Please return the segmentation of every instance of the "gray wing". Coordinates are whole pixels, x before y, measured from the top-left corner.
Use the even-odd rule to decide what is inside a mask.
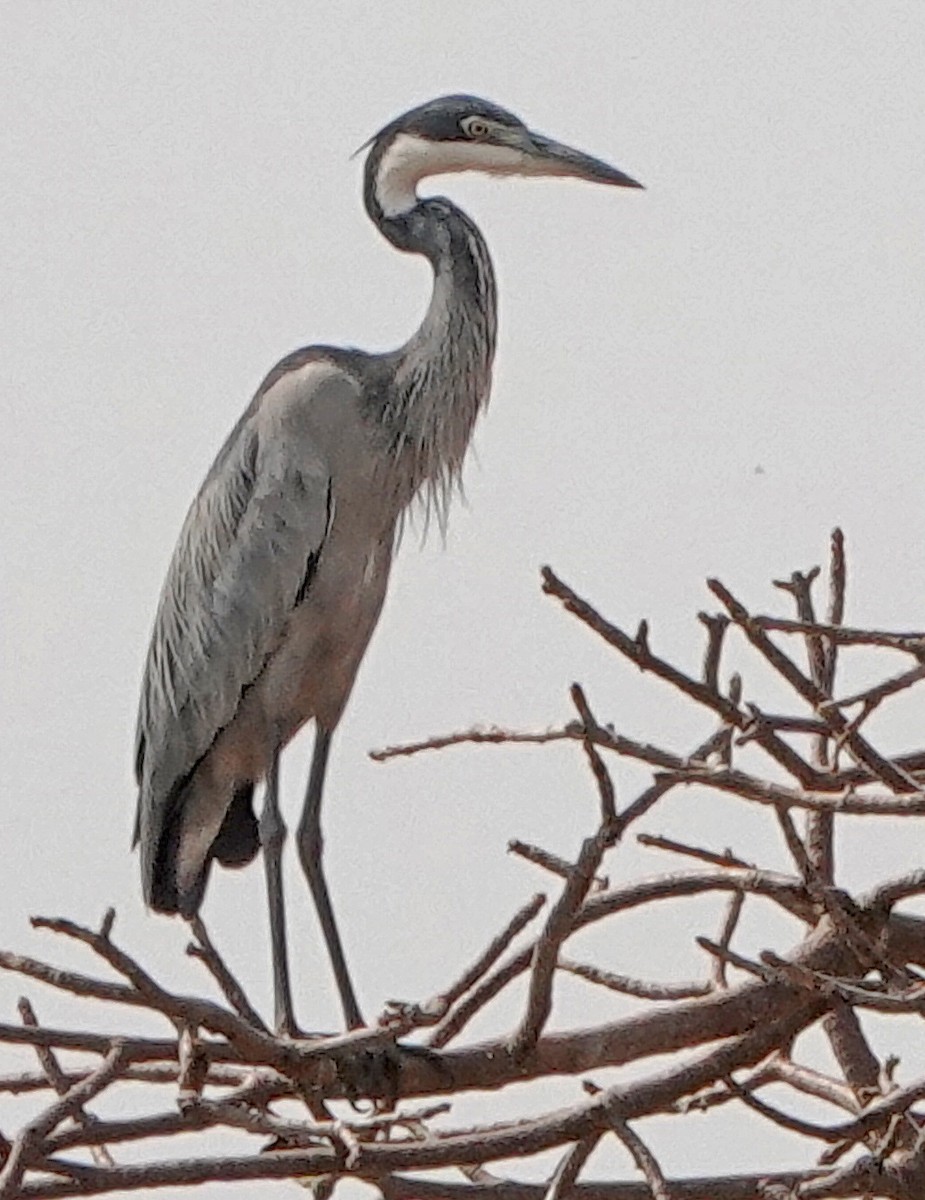
[[[161,594],[145,669],[136,736],[136,773],[140,787],[135,839],[157,833],[170,798],[195,767],[221,729],[232,720],[245,687],[254,681],[284,637],[291,612],[304,596],[330,523],[330,475],[303,425],[265,418],[260,394],[221,450],[186,518]]]

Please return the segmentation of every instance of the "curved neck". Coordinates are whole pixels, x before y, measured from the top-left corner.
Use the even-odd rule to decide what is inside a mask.
[[[406,212],[385,217],[369,187],[366,196],[368,214],[387,239],[400,250],[425,255],[433,265],[434,279],[431,300],[421,326],[403,346],[385,357],[390,381],[372,401],[377,407],[374,417],[385,432],[409,490],[404,502],[421,492],[427,505],[434,508],[442,523],[453,487],[457,482],[477,416],[488,400],[496,341],[496,285],[488,248],[478,228],[461,210],[443,197],[420,200]]]

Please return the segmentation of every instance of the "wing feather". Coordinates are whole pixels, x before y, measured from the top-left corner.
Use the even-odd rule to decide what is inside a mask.
[[[170,800],[222,730],[233,718],[244,690],[255,680],[284,637],[291,612],[306,592],[307,580],[327,533],[330,514],[330,478],[324,463],[303,435],[294,454],[284,423],[263,420],[260,394],[221,450],[186,518],[163,586],[145,669],[136,737],[136,769],[140,788],[135,837],[147,843],[160,832]]]

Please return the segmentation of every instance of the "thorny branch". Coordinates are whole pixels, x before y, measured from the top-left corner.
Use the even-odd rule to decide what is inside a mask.
[[[50,1098],[13,1138],[0,1137],[0,1199],[61,1197],[254,1179],[311,1179],[320,1195],[345,1175],[367,1179],[393,1200],[800,1200],[871,1196],[922,1200],[925,1182],[925,1081],[905,1078],[894,1059],[882,1061],[867,1038],[863,1010],[925,1016],[925,920],[896,911],[897,903],[925,894],[925,871],[913,870],[856,896],[837,884],[834,831],[842,817],[925,816],[925,749],[889,754],[869,736],[868,716],[925,681],[925,634],[845,626],[847,572],[843,537],[833,534],[824,621],[815,616],[819,569],[793,572],[782,584],[796,616],[754,614],[719,580],[708,584],[724,611],[698,614],[707,638],[698,677],[657,654],[646,622],[628,633],[546,568],[542,587],[632,667],[655,677],[716,723],[690,753],[632,738],[596,714],[578,683],[570,691],[577,719],[534,734],[491,727],[379,751],[380,760],[463,743],[541,745],[574,742],[585,763],[598,814],[576,855],[512,840],[511,849],[542,872],[553,894],[540,932],[527,936],[545,901],[539,894],[524,904],[469,966],[422,1003],[389,1002],[369,1029],[294,1040],[273,1035],[200,921],[190,951],[222,1000],[168,990],[114,940],[111,911],[96,930],[62,919],[34,919],[35,927],[81,945],[97,967],[83,972],[0,950],[0,968],[112,1011],[108,1033],[43,1027],[24,998],[18,1023],[0,1024],[0,1043],[33,1048],[40,1068],[0,1075],[0,1094]],[[662,1148],[645,1118],[681,1121],[701,1108],[740,1106],[819,1149],[802,1170],[729,1175],[720,1164],[709,1178],[671,1178],[659,1161]],[[691,787],[772,811],[778,838],[792,858],[792,873],[768,869],[727,847],[701,845],[641,826],[667,796]],[[703,977],[656,980],[638,970],[638,949],[618,936],[620,914],[712,894],[718,900],[716,940],[702,935]],[[576,1077],[634,1063],[633,1076],[605,1088],[588,1081],[569,1106],[537,1115],[461,1128],[453,1122],[452,1099],[470,1091],[486,1093],[558,1076]],[[794,711],[768,713],[738,674],[724,681],[725,648],[738,637],[793,698]],[[550,1029],[557,980],[567,974],[619,1007],[589,1028]],[[803,935],[797,947],[748,946],[743,921],[758,901],[776,906]],[[465,1042],[462,1033],[518,978],[527,985],[519,1020],[487,1041]],[[543,1185],[491,1175],[485,1165],[557,1150],[558,1165]],[[576,934],[604,922],[614,925],[611,954],[631,966],[575,959],[567,945]],[[640,878],[631,875],[625,833],[651,856],[680,855],[690,867]],[[839,700],[838,664],[853,653],[879,665],[880,677]],[[592,1180],[599,1149],[620,1142],[639,1174],[620,1180]],[[830,1040],[837,1076],[801,1060],[801,1034],[815,1027]],[[249,1142],[236,1153],[214,1155],[208,1136],[218,1128],[232,1128]],[[92,1106],[128,1086],[144,1087],[148,1105],[108,1105],[104,1116]],[[623,761],[647,765],[652,777],[634,796],[618,780]],[[786,1095],[815,1097],[830,1117],[811,1121],[787,1107]],[[161,1036],[131,1032],[131,1013],[157,1013],[165,1024]],[[377,1105],[337,1117],[328,1105],[364,1098]],[[914,661],[899,674],[885,659],[898,653]],[[421,1176],[438,1168],[456,1168],[460,1178]]]

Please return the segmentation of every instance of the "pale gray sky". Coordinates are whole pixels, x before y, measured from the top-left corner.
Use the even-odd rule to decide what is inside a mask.
[[[525,897],[548,881],[503,852],[514,835],[569,855],[594,821],[595,799],[578,751],[462,750],[376,767],[366,749],[484,721],[539,727],[568,716],[567,684],[582,679],[598,714],[625,732],[685,749],[708,727],[621,666],[538,591],[538,566],[546,561],[619,621],[649,617],[655,646],[694,665],[706,574],[718,574],[752,604],[780,602],[767,581],[820,560],[836,521],[849,537],[852,620],[919,628],[925,618],[925,508],[921,470],[925,417],[925,160],[922,153],[925,15],[921,2],[675,0],[382,3],[35,0],[0,5],[0,329],[4,464],[2,475],[4,872],[1,943],[38,954],[50,946],[26,926],[35,911],[91,920],[116,903],[121,937],[153,967],[191,987],[181,924],[144,914],[129,840],[133,811],[131,741],[142,660],[161,580],[187,505],[223,437],[274,360],[311,340],[386,349],[407,337],[429,298],[427,266],[388,247],[363,215],[355,147],[400,110],[442,92],[469,90],[511,107],[535,127],[612,161],[648,185],[638,195],[562,181],[451,180],[444,188],[478,220],[494,253],[502,297],[496,383],[446,543],[405,540],[385,611],[334,749],[326,818],[328,871],[363,1002],[373,1012],[386,997],[423,998],[445,984]],[[749,1120],[710,1116],[655,1142],[669,1171],[708,1172],[721,1151],[733,1167],[802,1163],[805,1148]],[[214,875],[205,915],[262,1002],[269,996],[260,868]],[[661,978],[699,969],[690,937],[715,925],[713,905],[616,925],[596,946],[616,970],[630,966],[633,938],[646,939],[649,970]],[[675,801],[652,818],[650,829],[700,837],[765,861],[785,862],[769,816]],[[338,1014],[311,916],[296,918],[302,1015],[317,1028]],[[853,884],[921,859],[908,836],[873,841],[860,825],[842,844]],[[561,1019],[584,1023],[620,1005],[566,985]],[[311,740],[302,738],[286,758],[287,809],[294,820]],[[921,743],[922,713],[909,710],[884,729],[888,745]],[[747,929],[753,945],[785,947],[795,931],[763,923],[759,912]],[[631,847],[613,856],[612,878],[657,865]],[[562,1080],[537,1097],[537,1108],[572,1099],[576,1084]],[[41,995],[41,1017],[75,1020],[76,1006]],[[0,1019],[9,1019],[20,983],[0,977]]]

